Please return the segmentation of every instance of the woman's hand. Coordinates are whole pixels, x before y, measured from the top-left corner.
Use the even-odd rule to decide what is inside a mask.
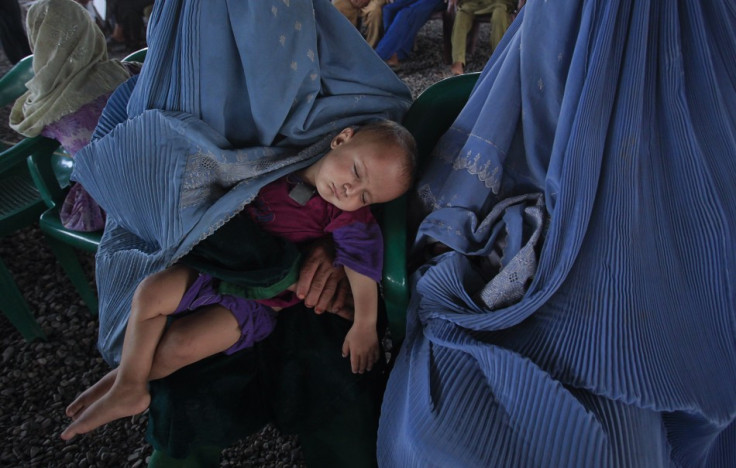
[[[334,247],[330,238],[324,238],[314,242],[305,253],[305,259],[302,265],[296,287],[297,296],[302,299],[307,307],[313,307],[316,314],[330,312],[352,321],[353,317],[352,297],[349,284],[344,269],[333,265],[334,255]]]

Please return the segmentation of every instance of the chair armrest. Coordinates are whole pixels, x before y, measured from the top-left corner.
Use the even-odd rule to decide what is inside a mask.
[[[449,78],[436,83],[422,93],[412,105],[404,117],[403,124],[414,136],[417,142],[418,165],[417,172],[421,173],[435,144],[450,126],[464,106],[480,74],[473,73]],[[392,338],[397,344],[404,340],[406,329],[406,313],[409,301],[409,291],[407,267],[408,235],[410,235],[407,224],[408,199],[406,195],[384,205],[381,214],[381,224],[385,238],[384,255],[383,292]]]
[[[418,156],[417,173],[421,174],[429,159],[429,155],[440,138],[452,124],[464,106],[481,73],[475,72],[446,78],[434,84],[425,90],[412,105],[404,117],[403,124],[414,136],[417,142],[417,152]]]
[[[27,138],[17,143],[11,147],[0,153],[0,174],[19,165],[17,164],[22,164],[29,155],[36,152],[49,155],[60,145],[57,141],[40,136],[31,138]]]
[[[406,311],[408,306],[409,296],[406,267],[407,249],[407,234],[406,225],[407,199],[405,195],[397,199],[385,204],[381,213],[381,224],[384,234],[385,243],[384,248],[383,293],[391,336],[395,343],[400,343],[404,339],[406,328]]]
[[[34,184],[39,191],[44,203],[50,208],[54,207],[63,200],[65,192],[60,185],[52,166],[52,160],[54,151],[58,148],[59,144],[56,140],[46,139],[45,145],[29,154],[26,159],[29,171]]]

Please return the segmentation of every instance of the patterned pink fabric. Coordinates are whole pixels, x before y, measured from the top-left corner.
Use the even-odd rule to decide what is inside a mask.
[[[88,144],[109,96],[107,94],[97,98],[79,109],[75,112],[67,115],[45,127],[41,135],[56,139],[69,154],[73,156],[82,148]],[[104,228],[105,218],[104,212],[80,184],[73,184],[65,199],[60,211],[61,222],[66,228],[81,231],[96,231]]]

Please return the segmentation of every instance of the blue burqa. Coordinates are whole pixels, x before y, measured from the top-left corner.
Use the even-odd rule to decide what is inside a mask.
[[[97,139],[77,154],[73,179],[80,181],[107,212],[107,223],[96,259],[97,283],[100,301],[99,350],[110,365],[118,364],[133,291],[141,279],[172,264],[242,209],[264,184],[313,162],[327,150],[330,136],[343,128],[377,118],[399,120],[412,101],[409,90],[374,53],[359,33],[327,0],[301,1],[276,0],[240,1],[170,0],[156,2],[149,24],[147,57],[137,83],[129,82],[113,95],[97,129]]]
[[[465,108],[434,150],[429,168],[420,179],[417,193],[427,213],[418,228],[414,253],[437,252],[438,241],[450,251],[428,257],[414,273],[406,338],[389,379],[380,416],[378,462],[385,467],[597,467],[736,466],[736,27],[736,3],[730,0],[529,0],[487,65]]]

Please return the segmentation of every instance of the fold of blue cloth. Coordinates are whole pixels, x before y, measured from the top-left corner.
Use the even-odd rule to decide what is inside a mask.
[[[418,228],[416,250],[438,241],[452,249],[422,265],[414,274],[406,339],[391,374],[384,399],[379,430],[378,455],[381,466],[732,466],[736,457],[736,297],[734,290],[736,230],[736,61],[736,10],[732,2],[529,0],[486,67],[464,110],[436,147],[428,171],[420,178],[417,193],[427,214]],[[539,195],[543,197],[547,219],[532,276],[518,300],[489,308],[479,294],[489,287],[489,261],[503,273],[525,250],[531,238],[527,208],[512,202],[498,211],[499,204],[513,197]]]

